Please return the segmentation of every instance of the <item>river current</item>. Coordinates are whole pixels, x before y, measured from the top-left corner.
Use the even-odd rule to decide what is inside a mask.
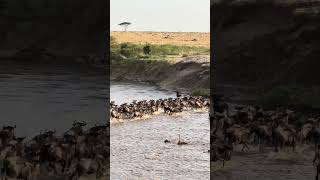
[[[112,124],[110,130],[111,148],[110,161],[111,165],[110,169],[111,175],[111,179],[182,179],[210,179],[210,156],[208,152],[210,145],[210,130],[208,116],[208,112],[202,112],[188,111],[176,116],[170,116],[162,114],[155,115],[148,119],[133,121],[127,121],[117,124]],[[175,97],[175,92],[164,90],[156,87],[143,84],[117,83],[111,82],[111,101],[115,101],[117,105],[125,102],[129,103],[133,100],[146,100],[173,97]],[[179,133],[183,141],[191,142],[190,144],[183,146],[176,145]],[[171,140],[171,143],[164,143],[165,139]]]
[[[38,64],[27,62],[2,61],[0,63],[0,112],[1,116],[0,125],[17,125],[16,134],[20,136],[32,136],[45,129],[55,129],[60,134],[70,128],[74,120],[86,121],[90,127],[96,123],[104,123],[106,120],[106,105],[108,94],[105,71],[96,68],[84,67],[73,65]]]

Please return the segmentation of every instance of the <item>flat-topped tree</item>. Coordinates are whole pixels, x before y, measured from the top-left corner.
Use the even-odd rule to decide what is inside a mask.
[[[127,27],[132,24],[129,22],[123,22],[119,24],[119,25],[124,27],[124,31],[127,31]]]

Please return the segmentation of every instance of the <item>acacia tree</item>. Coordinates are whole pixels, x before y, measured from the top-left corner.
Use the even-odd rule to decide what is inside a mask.
[[[119,24],[120,26],[124,27],[124,31],[127,31],[127,27],[132,24],[129,22],[123,22]]]

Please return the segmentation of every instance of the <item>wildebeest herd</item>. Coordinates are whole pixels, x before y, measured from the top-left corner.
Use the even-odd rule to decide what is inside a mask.
[[[295,151],[297,146],[310,146],[320,152],[318,144],[320,144],[320,117],[315,114],[312,115],[304,113],[292,111],[287,108],[281,107],[271,110],[266,110],[259,106],[240,106],[234,105],[232,108],[230,104],[222,103],[215,109],[219,110],[210,116],[211,130],[211,161],[216,162],[222,161],[224,166],[225,161],[231,160],[231,153],[234,151],[236,146],[240,146],[242,152],[248,150],[253,146],[256,145],[259,152],[263,151],[267,148],[272,148],[275,152],[284,151]],[[315,156],[314,164],[320,172],[320,165],[319,161],[320,154]]]
[[[1,179],[33,179],[55,177],[63,177],[63,179],[77,179],[84,175],[92,175],[96,178],[105,177],[109,166],[109,144],[108,126],[102,125],[96,125],[86,130],[83,130],[87,123],[75,121],[70,129],[61,136],[56,135],[56,131],[50,130],[43,132],[28,140],[24,137],[17,137],[15,134],[15,130],[16,126],[3,126],[0,132],[0,153]]]
[[[178,98],[169,98],[165,99],[153,100],[134,101],[130,104],[126,103],[120,105],[116,105],[114,101],[110,102],[110,113],[112,119],[130,119],[141,118],[149,116],[158,113],[162,111],[166,114],[171,115],[182,112],[185,109],[200,109],[209,107],[209,99],[199,96],[182,96],[178,94]]]

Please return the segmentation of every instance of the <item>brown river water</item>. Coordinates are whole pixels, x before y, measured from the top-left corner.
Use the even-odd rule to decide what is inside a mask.
[[[213,163],[213,167],[211,173],[211,178],[218,180],[249,180],[253,179],[264,180],[310,180],[315,179],[315,169],[312,164],[312,159],[314,154],[310,147],[298,147],[296,152],[290,152],[286,150],[282,152],[275,153],[272,148],[266,149],[266,151],[262,153],[258,153],[258,149],[251,147],[253,149],[248,152],[240,152],[240,147],[237,152],[234,152],[229,163],[228,161],[223,169],[220,163]]]
[[[62,133],[72,126],[73,120],[86,121],[91,126],[97,123],[106,123],[106,105],[108,93],[105,70],[101,69],[79,66],[75,64],[61,64],[61,65],[6,61],[0,60],[0,112],[1,116],[0,125],[17,125],[16,134],[30,137],[45,129],[56,129],[58,133]]]
[[[210,131],[208,115],[207,111],[198,112],[192,111],[186,111],[179,115],[173,117],[161,114],[156,115],[144,120],[126,121],[122,123],[112,124],[110,129],[111,147],[110,160],[111,164],[110,171],[112,180],[133,179],[180,179],[184,180],[203,179],[210,179],[210,156],[208,152],[210,144]],[[157,88],[153,86],[124,83],[111,83],[111,100],[114,100],[118,104],[125,102],[129,103],[135,99],[139,100],[146,99],[144,100],[174,97],[175,93]],[[180,133],[181,139],[191,143],[183,146],[177,146],[178,136]],[[171,143],[164,143],[165,139],[171,140]]]
[[[265,148],[263,152],[259,152],[258,146],[250,146],[250,149],[243,152],[241,150],[243,145],[238,145],[235,147],[230,161],[226,162],[225,167],[222,167],[221,163],[219,162],[212,163],[211,179],[218,180],[253,180],[251,179],[260,180],[310,180],[315,179],[315,174],[316,172],[312,162],[314,155],[314,148],[313,144],[304,144],[302,145],[298,144],[294,153],[291,148],[287,147],[279,152],[274,152],[274,148],[269,146]],[[229,105],[231,112],[235,111],[234,110],[233,104]]]

